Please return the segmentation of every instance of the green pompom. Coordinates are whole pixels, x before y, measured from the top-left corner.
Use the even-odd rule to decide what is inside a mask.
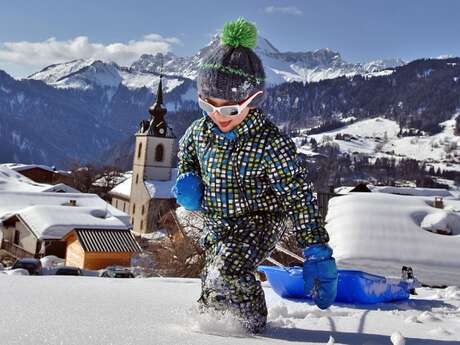
[[[226,22],[223,28],[221,39],[221,45],[228,45],[236,47],[242,46],[248,48],[255,48],[257,41],[257,31],[256,27],[253,23],[249,22],[243,18],[239,18],[234,21]]]

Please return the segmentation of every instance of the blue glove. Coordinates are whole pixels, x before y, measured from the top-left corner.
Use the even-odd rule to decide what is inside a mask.
[[[202,182],[201,178],[192,172],[188,172],[179,175],[176,180],[175,186],[172,189],[172,193],[175,195],[177,203],[179,204],[188,210],[193,211],[201,211],[201,201],[203,196],[204,186]]]
[[[305,290],[308,295],[311,295],[314,302],[321,309],[326,309],[334,302],[337,292],[337,269],[335,260],[332,256],[332,250],[327,244],[315,244],[303,250],[305,260],[303,270],[303,276],[305,284]]]

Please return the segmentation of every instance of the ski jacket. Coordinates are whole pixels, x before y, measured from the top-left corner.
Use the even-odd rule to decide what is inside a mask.
[[[192,123],[179,142],[178,163],[179,174],[188,172],[192,172],[200,176],[205,187],[201,204],[205,217],[222,219],[249,216],[255,212],[282,212],[290,217],[294,228],[299,246],[303,248],[313,244],[329,242],[329,237],[319,213],[312,186],[308,180],[307,171],[299,165],[296,159],[297,154],[294,142],[287,136],[282,134],[276,126],[268,120],[260,109],[253,107],[245,119],[233,130],[225,133],[219,130],[212,120],[206,115]]]

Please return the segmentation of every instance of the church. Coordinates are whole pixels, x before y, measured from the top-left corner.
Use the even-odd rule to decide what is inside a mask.
[[[163,104],[162,77],[161,75],[155,102],[149,109],[150,119],[141,121],[135,137],[135,148],[133,160],[132,176],[110,191],[113,206],[129,214],[134,232],[138,234],[150,233],[160,229],[160,218],[170,210],[177,207],[176,201],[171,191],[177,176],[177,148],[178,142],[172,130],[168,126],[164,118],[168,111]]]

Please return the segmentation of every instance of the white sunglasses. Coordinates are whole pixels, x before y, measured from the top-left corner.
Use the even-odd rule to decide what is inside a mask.
[[[198,99],[198,103],[201,109],[208,113],[217,111],[222,115],[226,117],[234,117],[239,115],[257,96],[263,93],[263,91],[259,91],[240,104],[228,105],[217,107],[203,100],[199,95]]]

